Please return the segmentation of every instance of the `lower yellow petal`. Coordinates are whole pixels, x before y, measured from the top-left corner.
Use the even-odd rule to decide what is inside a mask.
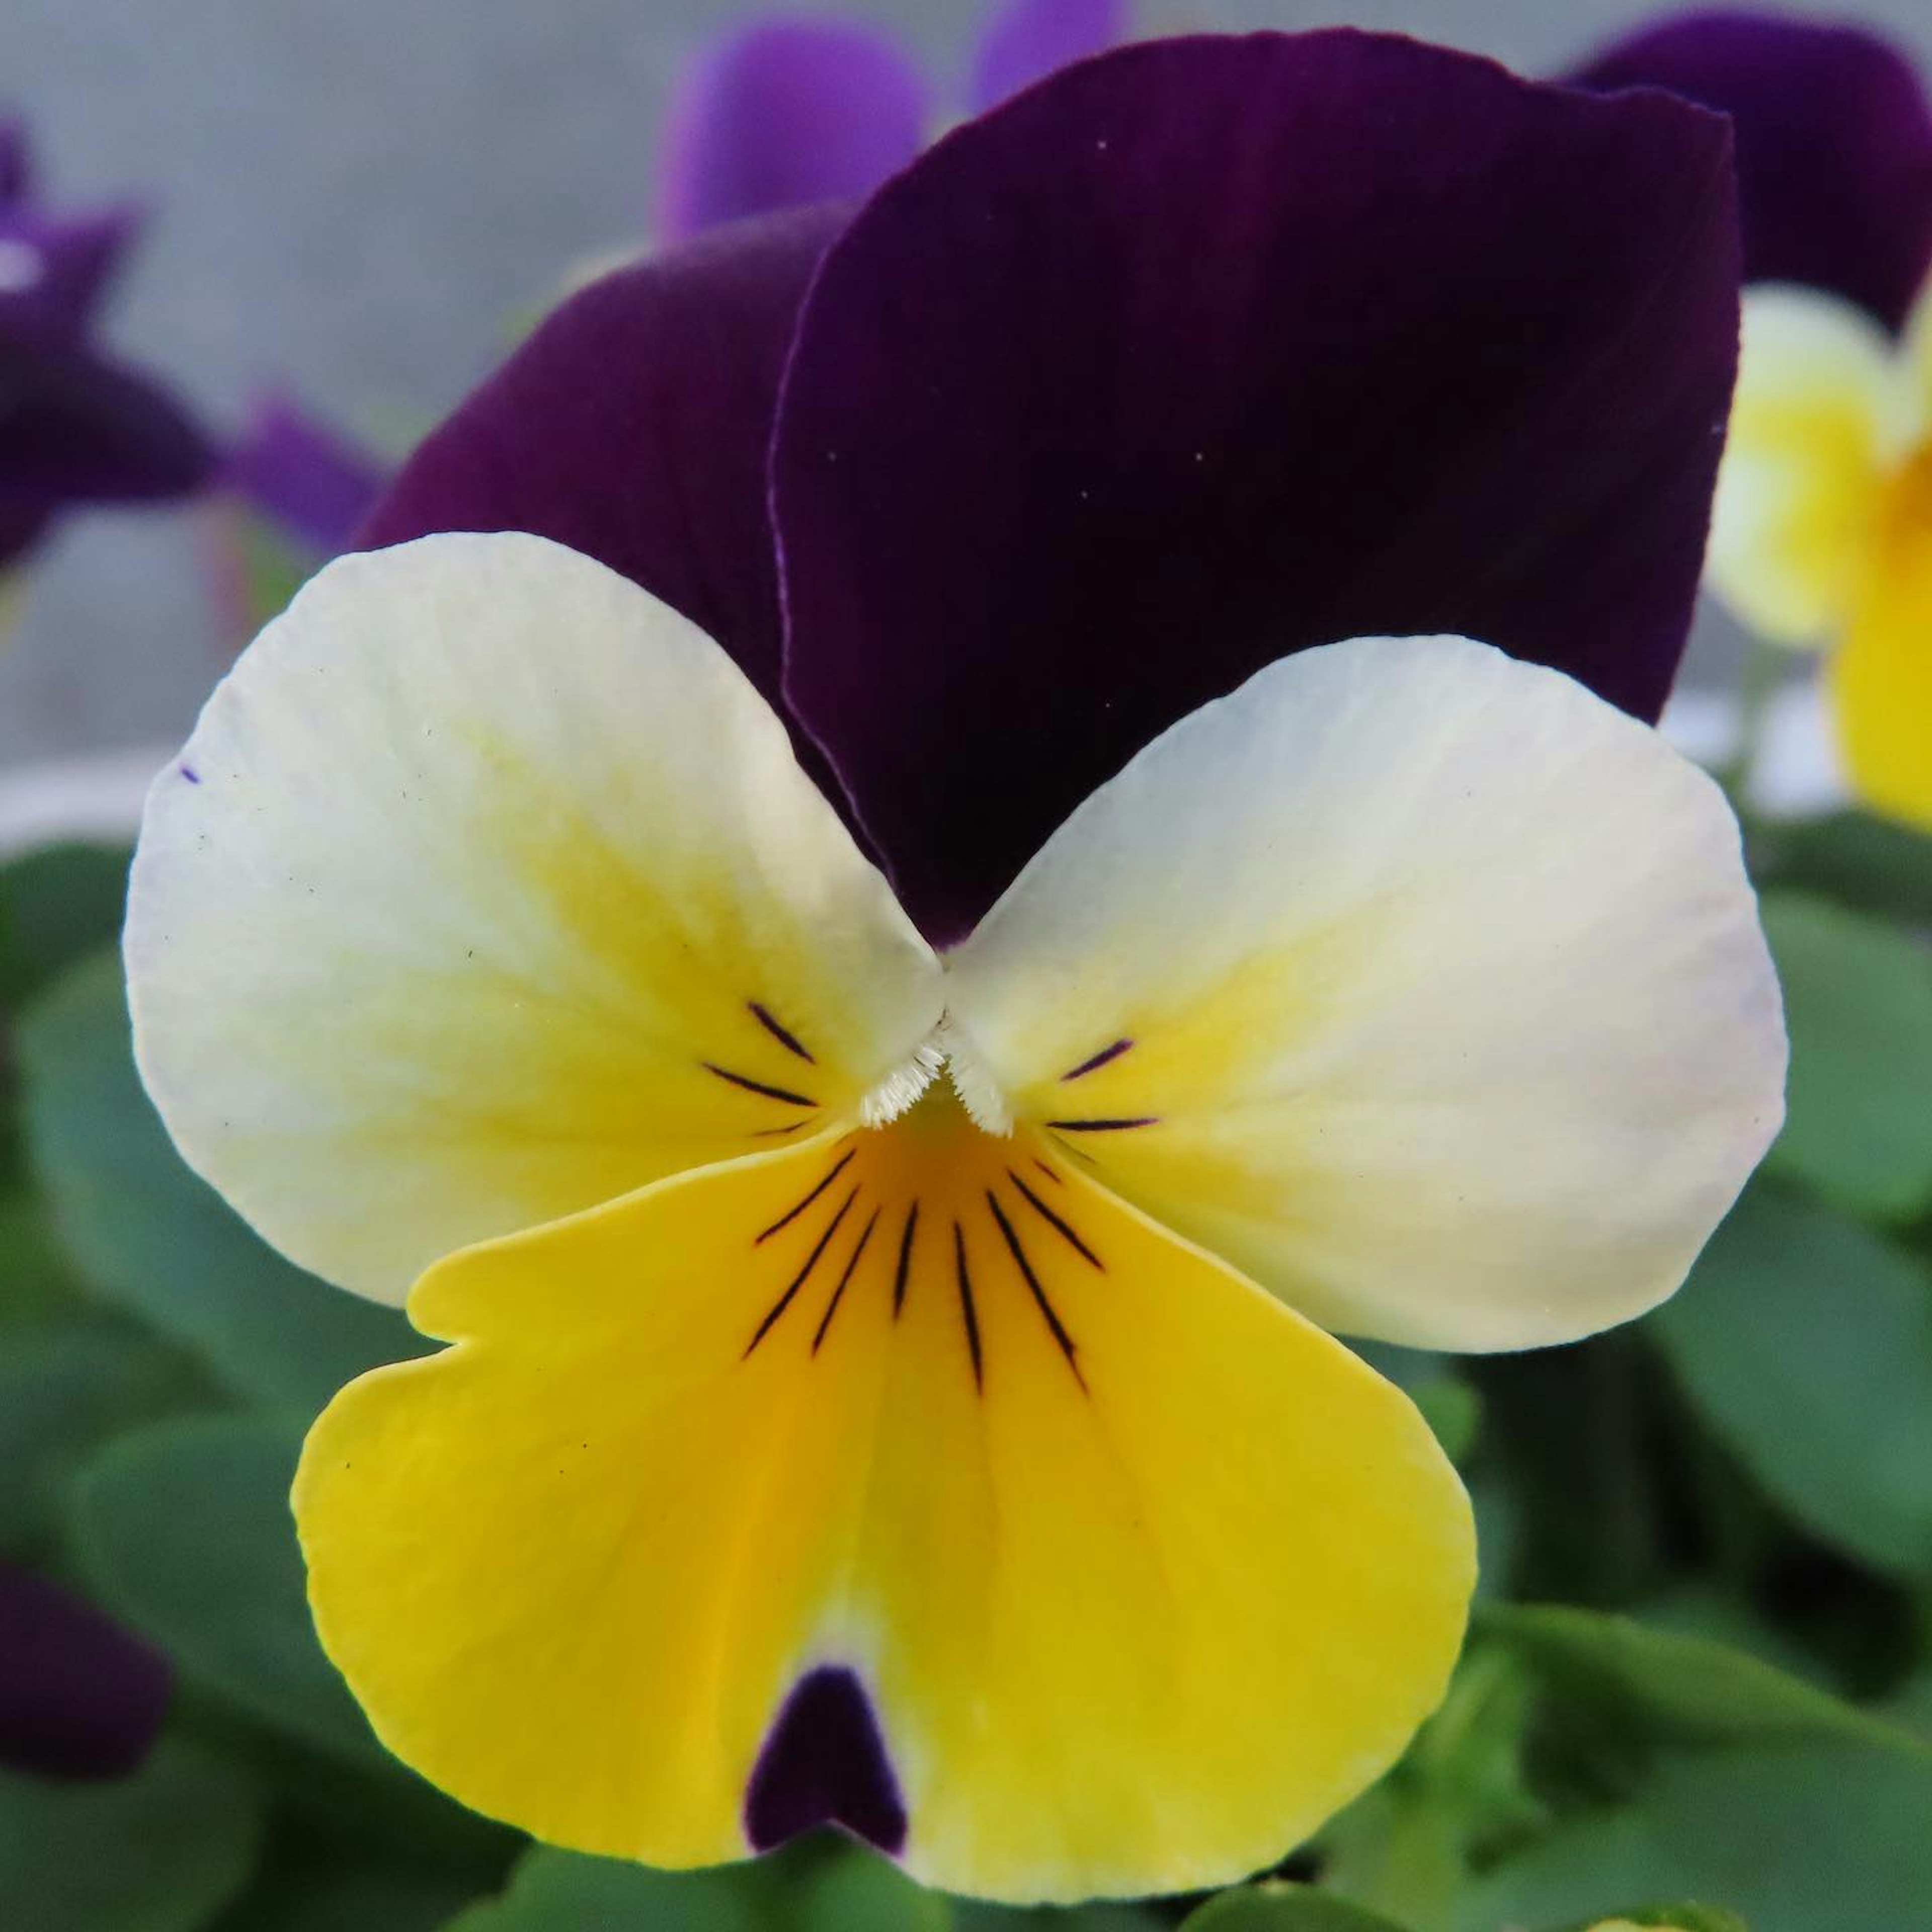
[[[1846,641],[1830,664],[1830,686],[1846,766],[1854,790],[1876,811],[1932,830],[1932,458],[1920,458],[1893,485],[1886,526],[1874,553]]]
[[[363,1378],[338,1398],[312,1433],[295,1496],[322,1640],[392,1749],[466,1802],[566,1846],[670,1865],[720,1861],[828,1816],[883,1843],[922,1878],[947,1888],[1021,1900],[1176,1889],[1234,1878],[1279,1856],[1381,1772],[1439,1697],[1459,1644],[1474,1573],[1471,1523],[1462,1489],[1411,1404],[1346,1350],[1217,1262],[1166,1234],[1032,1141],[981,1136],[949,1099],[931,1098],[895,1125],[678,1178],[591,1214],[455,1256],[418,1286],[412,1315],[454,1349]]]

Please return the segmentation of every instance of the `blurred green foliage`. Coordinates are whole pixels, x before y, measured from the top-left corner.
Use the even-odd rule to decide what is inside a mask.
[[[1676,1300],[1636,1327],[1566,1351],[1470,1362],[1378,1348],[1375,1364],[1410,1391],[1466,1474],[1483,1528],[1484,1600],[1455,1685],[1397,1768],[1268,1879],[1210,1898],[1023,1911],[938,1898],[862,1849],[824,1838],[746,1865],[673,1875],[533,1846],[434,1792],[382,1751],[315,1642],[285,1495],[304,1423],[344,1379],[422,1347],[399,1316],[332,1292],[271,1252],[175,1156],[135,1077],[115,944],[126,854],[70,846],[0,866],[0,1554],[59,1576],[166,1648],[182,1683],[164,1744],[136,1778],[104,1786],[0,1777],[0,1922],[38,1932],[1574,1932],[1612,1919],[1699,1932],[1894,1932],[1932,1923],[1932,842],[1850,814],[1753,836],[1794,1038],[1791,1125]]]

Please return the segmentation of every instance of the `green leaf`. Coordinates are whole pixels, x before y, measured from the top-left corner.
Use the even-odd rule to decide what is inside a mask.
[[[70,1532],[74,1560],[98,1600],[161,1645],[194,1681],[265,1725],[338,1758],[386,1769],[391,1763],[318,1644],[307,1608],[304,1570],[286,1498],[300,1444],[280,1424],[248,1417],[220,1416],[163,1423],[111,1444],[86,1466],[73,1486]]]
[[[68,965],[116,939],[122,924],[130,852],[125,846],[64,842],[40,848],[0,865],[0,1010],[16,1010]]]
[[[1479,1612],[1478,1628],[1515,1654],[1537,1678],[1544,1696],[1573,1730],[1580,1721],[1608,1736],[1634,1737],[1648,1744],[1716,1747],[1781,1742],[1852,1743],[1905,1759],[1932,1774],[1932,1746],[1897,1726],[1744,1654],[1706,1639],[1659,1631],[1621,1616],[1559,1606],[1488,1606]],[[1642,1896],[1643,1886],[1615,1888],[1624,1897]]]
[[[682,1874],[539,1847],[520,1859],[504,1894],[465,1911],[450,1923],[446,1932],[562,1932],[565,1928],[596,1928],[596,1932],[945,1932],[951,1918],[946,1900],[923,1890],[886,1860],[832,1834],[820,1834],[759,1860]]]
[[[19,1932],[196,1932],[241,1891],[255,1859],[260,1828],[260,1808],[248,1785],[231,1767],[183,1743],[164,1741],[138,1772],[124,1779],[98,1783],[67,1782],[0,1772],[0,1922]]]
[[[1792,1053],[1786,1126],[1768,1156],[1768,1170],[1802,1182],[1827,1200],[1862,1216],[1905,1220],[1932,1198],[1932,954],[1922,942],[1876,920],[1802,895],[1778,892],[1762,900],[1763,922],[1783,986]]]
[[[1770,1496],[1820,1540],[1894,1576],[1932,1574],[1932,1280],[1913,1261],[1858,1226],[1760,1187],[1752,1190],[1715,1235],[1684,1289],[1647,1324],[1704,1420]],[[1922,1104],[1932,1114],[1932,1090]]]
[[[277,1846],[265,1870],[214,1929],[214,1932],[435,1932],[476,1897],[478,1887],[457,1876],[433,1869],[421,1870],[391,1860],[371,1859],[356,1847],[337,1844],[300,1846],[292,1853]]]
[[[399,1314],[331,1288],[275,1255],[180,1160],[141,1088],[134,1065],[118,958],[108,955],[91,958],[64,976],[25,1017],[18,1042],[27,1084],[27,1120],[34,1158],[50,1192],[68,1251],[95,1288],[195,1354],[224,1384],[245,1397],[312,1417],[339,1387],[370,1366],[422,1353],[425,1346]]]
[[[1573,1928],[1573,1932],[1600,1932],[1604,1926],[1659,1928],[1660,1932],[1749,1932],[1744,1922],[1732,1912],[1693,1904],[1666,1906],[1651,1906],[1599,1914],[1588,1925]]]
[[[64,1486],[81,1460],[107,1438],[201,1399],[202,1386],[178,1358],[128,1324],[105,1318],[74,1322],[9,1338],[0,1360],[0,1550],[17,1557],[40,1550],[50,1540]]]
[[[1162,1932],[1166,1922],[1141,1906],[1096,1901],[1069,1907],[1002,1906],[977,1900],[954,1900],[951,1901],[956,1932]]]
[[[1495,1932],[1498,1925],[1594,1924],[1604,1918],[1604,1899],[1676,1898],[1718,1901],[1744,1918],[1753,1932],[1896,1932],[1932,1924],[1931,1772],[1922,1760],[1851,1742],[1719,1751],[1666,1760],[1644,1789],[1639,1804],[1579,1816],[1489,1875],[1460,1900],[1447,1932]]]
[[[46,1323],[70,1310],[76,1300],[77,1285],[44,1204],[37,1192],[28,1186],[0,1180],[0,1336],[10,1337],[19,1330]]]
[[[1183,1922],[1182,1932],[1406,1932],[1394,1922],[1318,1889],[1304,1886],[1276,1882],[1226,1892],[1196,1910]]]
[[[1765,848],[1756,871],[1765,885],[1796,887],[1853,908],[1921,926],[1932,925],[1932,838],[1893,822],[1852,810],[1760,829],[1753,843]]]

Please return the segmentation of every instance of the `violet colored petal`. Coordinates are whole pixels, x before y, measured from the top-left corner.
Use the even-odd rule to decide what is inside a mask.
[[[124,1775],[138,1768],[164,1721],[171,1692],[171,1672],[165,1658],[146,1642],[64,1588],[26,1571],[0,1564],[0,1762],[9,1768],[49,1776],[99,1779]]]
[[[975,112],[983,111],[1066,65],[1116,45],[1126,36],[1128,9],[1126,0],[1006,0],[983,32],[976,52],[970,97]]]
[[[823,745],[912,915],[938,944],[968,931],[1064,815],[1160,730],[1286,651],[1362,634],[1461,632],[1571,673],[1626,710],[1654,718],[1667,694],[1688,626],[1734,367],[1738,316],[1733,188],[1725,123],[1662,93],[1608,99],[1518,80],[1487,62],[1402,39],[1343,31],[1145,43],[1072,68],[950,136],[871,201],[830,253],[802,319],[773,451],[773,501],[789,622],[785,688],[794,713]]]
[[[1600,91],[1642,85],[1660,86],[1730,113],[1735,124],[1747,280],[1801,282],[1849,298],[1896,329],[1932,261],[1932,110],[1910,61],[1891,43],[1858,28],[1742,10],[1687,14],[1658,24],[1599,52],[1574,78]]]
[[[767,1851],[808,1830],[834,1825],[891,1856],[903,1850],[908,1824],[906,1812],[874,1713],[862,1685],[852,1670],[839,1666],[820,1666],[808,1672],[793,1688],[762,1748],[747,1790],[744,1817],[747,1840],[754,1850]]]
[[[141,224],[138,211],[125,207],[104,209],[85,216],[52,218],[21,208],[0,208],[0,356],[10,343],[78,337],[92,324],[104,298]]]
[[[329,559],[346,550],[380,494],[386,474],[380,460],[287,398],[277,394],[259,404],[245,433],[226,460],[223,480],[251,505],[320,558]]]
[[[608,564],[676,608],[728,650],[770,700],[778,696],[779,622],[764,471],[778,382],[806,284],[843,212],[821,208],[738,224],[615,273],[572,297],[412,455],[358,535],[359,547],[376,548],[440,530],[524,530],[550,538]]]
[[[910,160],[923,146],[932,105],[926,75],[890,37],[862,26],[825,19],[760,20],[733,34],[692,68],[670,112],[659,162],[659,232],[666,241],[680,240],[714,225],[775,211],[862,196]]]
[[[189,494],[207,482],[214,464],[214,452],[186,410],[153,380],[70,344],[22,350],[0,338],[0,509],[52,508],[72,502],[158,501]]]

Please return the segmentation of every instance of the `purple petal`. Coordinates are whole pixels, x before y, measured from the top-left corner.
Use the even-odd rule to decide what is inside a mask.
[[[1605,99],[1517,80],[1486,62],[1393,38],[1341,32],[1148,43],[1072,68],[950,137],[872,200],[829,254],[802,320],[773,452],[773,498],[789,622],[785,688],[795,713],[823,744],[914,918],[940,944],[968,930],[1065,814],[1165,726],[1288,650],[1361,634],[1459,631],[1569,671],[1628,711],[1654,717],[1668,692],[1689,622],[1734,366],[1738,320],[1734,204],[1725,124],[1664,94]]]
[[[359,535],[362,547],[378,548],[440,530],[523,530],[546,536],[604,562],[670,603],[725,646],[770,700],[778,698],[779,622],[764,471],[778,385],[807,280],[844,214],[818,209],[736,225],[603,279],[567,302],[410,460]]]
[[[932,105],[926,76],[890,38],[862,26],[830,20],[762,20],[735,34],[692,70],[673,108],[660,160],[659,232],[666,240],[680,240],[716,224],[779,210],[861,197],[911,159],[924,143]]]
[[[386,474],[383,464],[284,395],[271,395],[259,405],[249,427],[224,465],[224,482],[320,559],[332,558],[346,549],[380,494]]]
[[[70,503],[163,500],[190,494],[207,482],[214,464],[214,452],[181,404],[149,378],[72,344],[24,350],[0,340],[0,509],[49,511]]]
[[[102,301],[142,223],[138,211],[125,207],[106,209],[88,215],[56,219],[17,208],[0,208],[0,344],[78,337],[92,324]]]
[[[856,1675],[843,1666],[820,1666],[808,1672],[794,1687],[762,1747],[748,1786],[744,1826],[748,1844],[756,1852],[771,1850],[806,1831],[834,1825],[892,1856],[903,1851],[908,1823],[905,1809],[872,1704]]]
[[[1796,281],[1829,291],[1863,306],[1893,328],[1900,326],[1932,259],[1932,112],[1910,62],[1892,44],[1856,28],[1745,12],[1690,14],[1654,26],[1600,52],[1574,76],[1578,82],[1600,90],[1658,85],[1730,113],[1735,123],[1747,279]]]
[[[981,37],[976,56],[970,95],[975,112],[984,111],[1066,65],[1116,45],[1126,36],[1127,0],[1010,0],[998,12]]]
[[[0,1763],[12,1769],[50,1776],[98,1779],[124,1775],[139,1767],[164,1721],[172,1688],[170,1666],[159,1652],[79,1598],[41,1577],[0,1564]]]

